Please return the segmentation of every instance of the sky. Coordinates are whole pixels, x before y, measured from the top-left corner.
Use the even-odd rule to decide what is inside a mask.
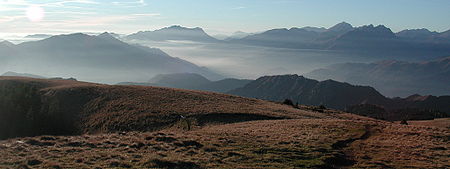
[[[236,31],[257,32],[275,28],[314,26],[319,27],[330,27],[340,22],[345,21],[356,26],[371,24],[377,25],[382,23],[396,32],[405,29],[427,28],[433,31],[445,31],[450,29],[450,0],[121,0],[0,0],[0,35],[11,34],[56,34],[80,32],[111,32],[126,34],[144,30],[153,30],[173,25],[180,25],[188,27],[201,27],[211,34],[230,34]]]

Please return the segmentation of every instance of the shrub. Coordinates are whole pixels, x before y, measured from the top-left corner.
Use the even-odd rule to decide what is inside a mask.
[[[324,110],[327,109],[324,105],[320,105],[319,108],[320,109]]]
[[[293,101],[289,99],[285,99],[283,102],[283,104],[287,105],[294,106],[294,105]]]
[[[408,125],[408,124],[407,120],[402,120],[400,124],[404,125]]]

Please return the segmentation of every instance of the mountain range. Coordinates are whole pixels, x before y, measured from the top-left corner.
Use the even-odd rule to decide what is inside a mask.
[[[235,39],[229,42],[252,45],[284,48],[305,49],[310,49],[331,50],[351,52],[355,52],[372,55],[377,55],[394,57],[394,56],[427,57],[437,57],[450,55],[450,39],[447,32],[437,33],[425,29],[419,30],[405,30],[398,33],[395,33],[390,29],[382,25],[375,26],[373,25],[367,25],[359,27],[354,27],[346,22],[342,22],[328,29],[315,28],[307,27],[303,28],[277,29],[269,30],[265,32],[248,36],[241,39]]]
[[[185,73],[183,74],[165,74],[156,76],[148,82],[142,83],[135,83],[131,82],[119,83],[121,85],[155,86],[184,89],[210,91],[266,100],[280,102],[286,99],[292,100],[295,103],[313,106],[323,106],[335,109],[344,110],[357,114],[381,119],[394,120],[401,120],[405,118],[412,119],[432,119],[438,117],[450,117],[450,108],[447,106],[450,101],[450,96],[443,96],[439,97],[428,95],[424,96],[418,95],[413,95],[403,98],[398,97],[394,98],[389,98],[384,96],[375,89],[368,86],[358,86],[331,80],[319,81],[296,75],[288,75],[266,76],[253,80],[248,80],[228,79],[217,81],[211,81],[201,75],[195,74]],[[382,110],[381,112],[372,110]],[[379,106],[377,109],[372,108]]]
[[[53,36],[54,35],[46,34],[35,34],[31,35],[28,35],[23,38],[27,38],[38,39],[43,39],[48,38]]]
[[[169,27],[168,27],[153,31],[142,31],[126,36],[125,39],[132,40],[142,40],[159,41],[180,40],[184,41],[207,42],[216,42],[220,41],[216,39],[205,33],[203,29],[198,27],[194,28],[189,28],[178,26],[171,26]]]
[[[393,97],[394,96],[400,96],[405,97],[415,93],[417,94],[430,95],[450,95],[450,57],[443,58],[424,62],[408,62],[391,60],[372,63],[347,63],[331,65],[325,68],[315,70],[309,73],[304,75],[314,79],[321,80],[333,79],[336,80],[356,84],[372,86],[385,95]]]
[[[0,57],[4,63],[11,63],[4,65],[11,70],[18,70],[22,72],[32,72],[36,74],[44,74],[47,72],[56,72],[70,76],[99,82],[112,83],[120,81],[140,81],[158,74],[165,73],[183,73],[187,72],[200,74],[211,79],[220,79],[224,77],[212,71],[181,59],[172,57],[165,53],[159,49],[130,44],[120,41],[108,33],[104,33],[97,36],[92,36],[80,33],[54,36],[43,40],[26,42],[16,45],[10,43],[4,42],[0,44]]]
[[[26,73],[20,73],[14,72],[8,71],[10,72],[7,72],[1,75],[0,76],[4,76],[17,77],[25,77],[32,78],[41,79],[45,79],[47,78],[42,76]]]
[[[2,59],[3,63],[4,61],[8,61],[8,58],[11,58],[11,54],[12,56],[15,52],[15,44],[12,43],[8,41],[3,41],[1,42],[0,43],[0,58]]]
[[[388,112],[383,118],[390,120],[402,120],[402,118],[418,119],[440,117],[450,117],[450,108],[447,106],[450,101],[450,96],[443,96],[439,97],[414,95],[406,98],[387,98],[371,87],[367,86],[357,86],[346,83],[339,82],[331,80],[319,81],[306,78],[302,76],[294,75],[282,75],[278,76],[264,76],[240,88],[235,89],[227,93],[241,96],[281,102],[286,99],[291,99],[294,103],[319,106],[320,105],[336,109],[345,110],[357,105],[376,105],[380,106]],[[421,113],[409,114],[417,111],[403,111],[407,109],[415,109]],[[378,115],[372,114],[364,114],[373,117],[379,117]]]
[[[216,81],[212,81],[198,74],[192,73],[180,73],[176,74],[161,74],[154,77],[147,82],[142,83],[130,82],[122,82],[117,85],[129,85],[150,86],[167,87],[174,88],[194,90],[210,91],[215,92],[224,93],[233,89],[237,88],[242,87],[251,82],[253,80],[237,79],[229,78]]]
[[[372,57],[379,56],[393,57],[400,56],[405,57],[407,56],[417,58],[431,57],[435,58],[450,55],[450,30],[445,32],[432,32],[426,29],[417,29],[405,30],[395,33],[390,29],[382,25],[367,25],[355,27],[346,22],[342,22],[327,29],[322,27],[284,28],[268,30],[261,33],[251,33],[253,34],[239,32],[223,40],[216,39],[208,35],[202,28],[189,28],[178,26],[172,26],[153,31],[142,31],[126,36],[125,39],[132,40],[147,40],[156,41],[179,40],[201,42],[228,43],[281,48],[300,49],[307,49],[328,50],[350,52],[356,52],[360,54],[366,54]]]
[[[374,88],[366,86],[354,86],[347,83],[343,83],[331,80],[319,81],[306,78],[302,76],[294,75],[281,75],[277,76],[266,76],[259,78],[243,87],[233,90],[227,93],[241,96],[281,102],[286,99],[289,99],[300,104],[311,105],[324,105],[328,107],[343,110],[349,105],[353,105],[365,103],[385,104],[387,100],[384,96],[377,92]]]

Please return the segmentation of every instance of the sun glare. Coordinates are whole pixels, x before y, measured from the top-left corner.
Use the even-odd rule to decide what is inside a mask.
[[[44,17],[45,14],[44,9],[38,6],[33,5],[33,6],[28,7],[26,13],[28,19],[33,22],[37,22],[41,21]]]

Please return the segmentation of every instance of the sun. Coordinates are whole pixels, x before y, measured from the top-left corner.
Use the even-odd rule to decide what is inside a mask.
[[[30,6],[27,8],[26,15],[29,20],[33,22],[38,22],[42,20],[44,18],[45,14],[44,9],[38,6],[34,5],[32,6]]]

